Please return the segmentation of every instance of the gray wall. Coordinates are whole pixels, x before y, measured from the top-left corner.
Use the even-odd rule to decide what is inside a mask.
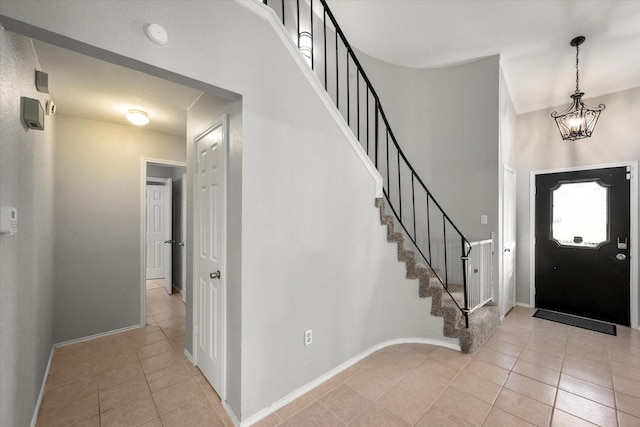
[[[489,239],[490,231],[498,232],[499,110],[499,56],[493,56],[466,64],[436,69],[420,69],[403,67],[383,62],[359,53],[358,57],[377,92],[390,124],[402,149],[436,199],[470,241]],[[481,214],[488,214],[488,225],[480,225]]]
[[[146,0],[122,3],[85,1],[33,2],[1,1],[2,13],[35,25],[28,28],[15,21],[3,20],[4,25],[120,63],[126,63],[152,73],[164,69],[186,78],[242,94],[242,145],[231,143],[228,211],[234,214],[229,225],[228,259],[229,359],[227,401],[237,418],[244,420],[349,359],[386,340],[404,337],[442,339],[442,319],[429,316],[430,301],[417,298],[417,281],[404,279],[405,266],[397,262],[395,245],[387,244],[375,205],[376,180],[304,74],[308,70],[289,40],[287,46],[262,15],[253,13],[245,8],[262,9],[258,3],[214,2],[194,2],[185,7],[183,2],[162,2],[162,7],[150,7]],[[144,22],[159,22],[166,26],[172,41],[163,47],[153,45],[143,33]],[[85,307],[100,295],[108,300],[99,307],[111,306],[108,294],[98,286],[84,290],[77,279],[67,293],[81,292]],[[104,313],[77,312],[83,307],[67,307],[74,313],[103,322]],[[303,330],[313,328],[314,344],[303,347]],[[74,326],[74,333],[82,333],[79,326],[59,318],[65,331]],[[114,328],[129,323],[129,319],[100,324]],[[188,298],[187,313],[192,311],[193,301]],[[127,228],[130,218],[120,218]],[[39,27],[66,37],[41,31]],[[138,248],[129,257],[136,258]]]
[[[140,262],[141,258],[140,247],[142,157],[175,161],[185,161],[184,138],[148,131],[142,129],[73,117],[57,115],[55,169],[55,247],[54,338],[57,343],[140,324],[141,290]]]
[[[186,166],[173,166],[150,163],[147,166],[147,177],[164,178],[172,178],[174,181],[181,178],[182,174],[186,172]]]
[[[517,195],[517,238],[518,242],[517,261],[517,302],[525,304],[534,304],[530,299],[530,289],[533,285],[530,279],[531,268],[530,263],[531,246],[530,229],[530,171],[604,164],[629,161],[637,161],[640,157],[640,136],[636,125],[640,120],[640,87],[593,98],[586,98],[585,103],[589,105],[606,104],[606,109],[602,112],[592,137],[574,142],[562,141],[554,120],[550,116],[552,111],[563,111],[569,103],[549,109],[518,115],[516,120],[515,163],[518,172]],[[631,285],[638,286],[638,282]]]
[[[20,96],[39,99],[44,106],[45,96],[37,92],[34,83],[34,72],[39,66],[31,41],[0,28],[0,207],[10,206],[18,209],[19,231],[13,236],[0,234],[0,426],[26,426],[30,424],[53,343],[53,271],[53,161],[55,118],[46,116],[44,131],[28,130],[20,118]]]

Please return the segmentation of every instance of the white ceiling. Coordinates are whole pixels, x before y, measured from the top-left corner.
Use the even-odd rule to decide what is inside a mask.
[[[587,101],[591,97],[640,86],[640,1],[636,0],[368,0],[328,0],[328,4],[351,45],[365,53],[383,61],[406,66],[431,68],[458,64],[500,53],[504,75],[517,112],[522,113],[569,103],[569,97],[575,89],[575,49],[568,44],[574,36],[582,35],[587,38],[580,50],[580,87]]]
[[[125,114],[130,109],[140,109],[148,113],[151,122],[143,129],[184,137],[186,133],[186,111],[202,93],[201,91],[133,70],[80,54],[39,41],[33,40],[34,47],[42,70],[49,74],[49,89],[51,98],[57,107],[57,113],[129,126],[133,126],[126,119]]]
[[[356,48],[381,60],[412,67],[439,67],[467,62],[494,54],[501,54],[505,77],[518,113],[569,103],[569,96],[575,88],[575,50],[568,42],[577,34],[588,37],[580,51],[580,87],[586,94],[587,104],[590,97],[625,89],[640,86],[640,0],[595,1],[463,0],[327,0],[351,44]],[[186,110],[201,95],[200,91],[34,40],[34,45],[42,70],[49,74],[50,94],[60,113],[126,125],[125,112],[132,107],[147,111],[151,120],[145,129],[181,136],[186,135]]]

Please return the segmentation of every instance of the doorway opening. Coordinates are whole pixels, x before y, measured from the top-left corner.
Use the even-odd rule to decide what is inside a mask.
[[[182,295],[181,302],[186,303],[186,217],[186,164],[181,162],[173,162],[151,159],[143,159],[143,170],[141,176],[145,178],[141,188],[142,201],[143,223],[141,227],[141,239],[144,243],[141,258],[142,281],[141,288],[141,324],[146,325],[149,320],[155,321],[153,310],[147,304],[150,294],[156,294],[155,289],[164,289],[169,296],[176,291]]]
[[[193,256],[193,211],[198,209],[193,203],[193,174],[185,175],[187,157],[190,169],[194,161],[185,153],[196,135],[205,130],[233,104],[234,114],[239,118],[241,110],[240,95],[169,71],[86,46],[82,53],[64,48],[64,40],[59,41],[63,46],[55,46],[45,42],[34,40],[34,45],[42,66],[56,82],[54,96],[60,113],[102,123],[133,131],[125,138],[114,139],[114,145],[109,145],[109,154],[114,154],[110,162],[102,162],[106,171],[98,177],[105,188],[114,188],[111,184],[114,179],[129,193],[138,192],[130,202],[118,209],[117,226],[122,230],[127,230],[123,239],[101,243],[104,250],[120,254],[124,247],[132,253],[122,258],[115,268],[122,273],[120,292],[105,292],[99,302],[85,297],[103,289],[111,289],[112,279],[92,266],[87,267],[87,275],[98,278],[82,289],[85,294],[78,296],[94,304],[92,315],[100,314],[106,319],[101,327],[114,330],[123,325],[128,328],[147,325],[149,302],[147,295],[146,271],[147,255],[145,202],[147,178],[152,178],[149,184],[158,184],[154,180],[171,178],[173,195],[182,194],[181,209],[174,208],[181,216],[181,237],[176,237],[177,229],[171,237],[162,239],[160,246],[171,246],[173,253],[172,260],[171,281],[166,276],[151,279],[150,288],[164,292],[165,297],[176,288],[180,293],[173,293],[171,302],[182,311],[182,344],[176,347],[193,362],[193,331],[195,327],[194,306],[202,302],[194,298]],[[132,128],[121,113],[129,107],[146,107],[152,120],[144,129]],[[167,176],[147,174],[156,167],[173,169],[182,168],[182,175],[172,173]],[[115,210],[106,208],[99,211],[108,219],[116,217],[107,217]],[[162,313],[152,313],[153,321],[161,322]],[[146,131],[156,132],[157,136],[151,139]],[[182,144],[171,146],[177,138],[182,140]],[[115,142],[123,142],[123,148],[116,148]],[[92,307],[87,303],[83,310],[90,312]],[[234,123],[235,129],[240,129],[240,120]],[[174,272],[177,264],[180,268],[179,273]],[[236,138],[236,150],[241,146]],[[111,139],[111,133],[100,133],[107,136]],[[224,397],[224,389],[217,391]]]

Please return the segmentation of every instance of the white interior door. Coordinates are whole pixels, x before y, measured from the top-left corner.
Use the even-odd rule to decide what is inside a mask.
[[[147,185],[146,190],[146,279],[157,279],[165,277],[165,261],[164,250],[165,246],[164,242],[167,238],[165,215],[166,194],[164,185]]]
[[[146,188],[146,279],[165,279],[165,288],[170,295],[172,291],[172,206],[172,179],[149,178],[147,182],[154,182],[154,184],[148,184]]]
[[[516,171],[505,166],[503,173],[503,234],[503,255],[503,286],[501,298],[501,315],[504,316],[516,305],[515,274],[516,227]]]
[[[224,325],[225,313],[224,238],[225,165],[227,141],[225,128],[222,121],[196,139],[196,187],[195,208],[196,214],[195,233],[195,292],[196,324],[194,329],[196,336],[196,364],[220,396],[224,399]]]

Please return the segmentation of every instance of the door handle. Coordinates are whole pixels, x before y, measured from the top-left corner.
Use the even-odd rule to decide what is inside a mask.
[[[164,243],[167,244],[165,243],[169,243],[172,244],[177,242],[174,240],[165,240]]]
[[[505,247],[504,252],[511,252],[511,249],[510,248],[506,248]]]
[[[617,259],[621,261],[623,261],[627,259],[626,255],[622,253],[618,253],[616,256]]]
[[[220,279],[221,275],[221,272],[218,270],[215,272],[210,273],[210,278],[213,279]]]

